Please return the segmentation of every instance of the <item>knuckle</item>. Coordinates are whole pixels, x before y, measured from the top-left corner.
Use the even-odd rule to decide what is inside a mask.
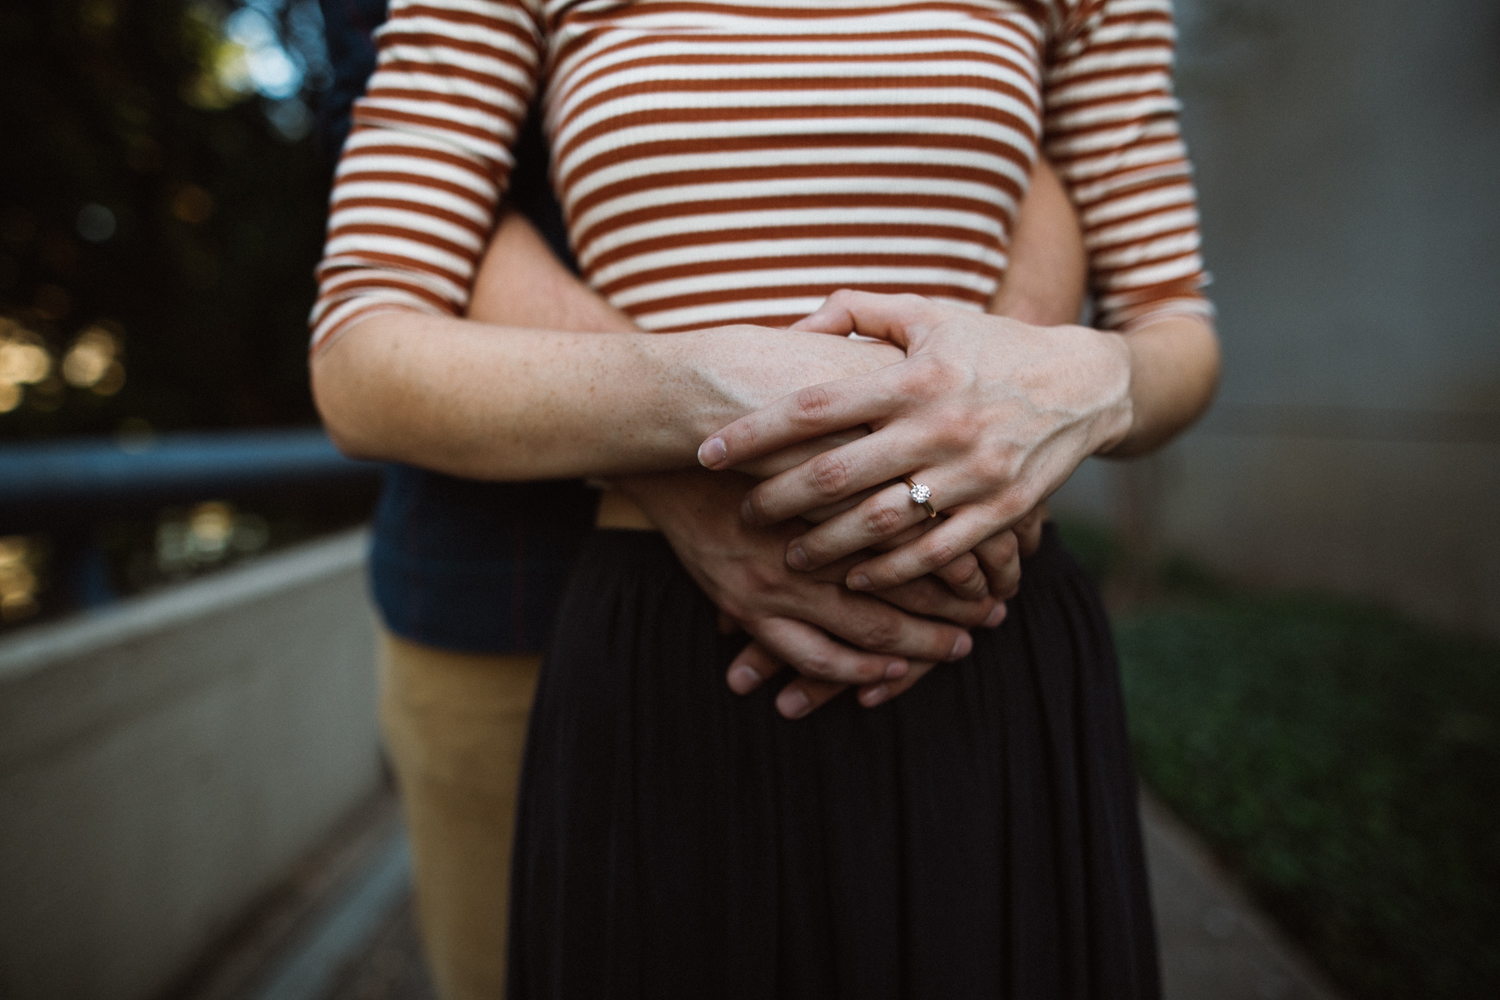
[[[935,449],[945,452],[955,452],[965,450],[972,443],[976,426],[971,416],[961,408],[945,407],[931,417],[925,428]]]
[[[794,397],[794,417],[803,423],[815,423],[823,419],[832,410],[833,402],[831,393],[823,385],[815,385],[798,390]]]
[[[851,472],[846,461],[835,452],[825,452],[814,460],[811,471],[814,486],[822,496],[831,499],[837,499],[843,495],[851,479]]]
[[[978,571],[978,559],[971,551],[963,554],[943,567],[943,571],[955,582],[960,583],[972,580]]]
[[[902,630],[899,624],[890,618],[882,617],[871,623],[863,639],[867,649],[883,652],[887,652],[893,649],[901,638]]]
[[[865,525],[868,531],[873,535],[880,538],[886,538],[901,530],[903,526],[903,518],[899,511],[889,506],[882,504],[878,504],[865,514]]]
[[[995,506],[996,513],[1004,522],[1013,524],[1025,516],[1034,505],[1034,501],[1025,495],[1023,489],[1018,486],[1007,490],[997,498]],[[1015,541],[1015,534],[1013,528],[1009,533],[1013,545]]]
[[[904,390],[910,395],[923,395],[937,389],[942,382],[945,365],[941,360],[930,354],[920,354],[909,359],[902,371],[901,383]]]
[[[928,536],[931,540],[926,543],[926,552],[927,560],[930,564],[943,565],[950,563],[964,553],[957,550],[953,542],[945,538]]]
[[[993,548],[993,558],[1000,563],[1007,563],[1016,558],[1018,551],[1017,537],[1013,531],[1006,531],[997,536]]]
[[[766,490],[758,489],[751,491],[747,496],[746,500],[753,522],[764,524],[774,523],[777,519],[771,500]]]
[[[836,671],[836,666],[831,656],[827,652],[819,651],[809,653],[802,657],[798,667],[799,671],[805,675],[820,679],[832,679]]]
[[[915,381],[918,388],[924,389],[938,398],[960,388],[969,380],[963,366],[936,354],[923,354],[911,360],[918,363],[914,364],[909,373]]]
[[[782,588],[783,580],[781,575],[769,566],[755,565],[746,570],[744,582],[746,594],[762,599],[779,592]]]

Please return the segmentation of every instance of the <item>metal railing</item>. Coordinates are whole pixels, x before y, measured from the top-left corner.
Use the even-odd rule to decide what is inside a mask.
[[[42,533],[50,540],[52,576],[67,607],[93,607],[113,601],[116,595],[94,527],[106,519],[146,516],[169,505],[186,505],[212,500],[243,502],[285,501],[303,494],[313,503],[321,492],[358,487],[373,488],[379,469],[378,464],[351,460],[340,454],[320,428],[286,430],[166,433],[161,435],[78,438],[39,442],[0,444],[0,536]]]

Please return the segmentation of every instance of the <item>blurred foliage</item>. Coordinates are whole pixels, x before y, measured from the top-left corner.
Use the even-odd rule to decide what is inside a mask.
[[[1057,527],[1061,540],[1096,584],[1102,586],[1123,568],[1123,547],[1114,532],[1087,521],[1060,516],[1053,516],[1052,520]]]
[[[314,291],[311,271],[320,253],[329,169],[310,139],[307,102],[328,77],[313,0],[133,0],[11,0],[0,7],[0,128],[8,155],[0,158],[0,315],[14,334],[13,352],[39,341],[54,361],[47,377],[20,386],[21,398],[0,416],[0,439],[114,430],[126,417],[158,428],[254,426],[313,422],[305,365],[306,317]],[[120,378],[64,381],[63,361],[89,330],[107,332],[118,339]]]
[[[1180,559],[1164,574],[1163,597],[1119,613],[1116,624],[1137,764],[1145,780],[1229,862],[1263,904],[1351,995],[1368,998],[1422,997],[1431,1000],[1500,996],[1500,649],[1414,624],[1383,609],[1320,595],[1238,593]],[[1186,589],[1166,587],[1174,576]]]

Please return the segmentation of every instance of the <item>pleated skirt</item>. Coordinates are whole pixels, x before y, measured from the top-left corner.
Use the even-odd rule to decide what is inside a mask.
[[[782,720],[772,702],[788,675],[743,698],[728,691],[723,673],[747,638],[717,633],[714,608],[656,533],[599,530],[588,540],[562,606],[531,719],[515,846],[509,950],[509,998],[970,998],[1139,1000],[1159,996],[1156,952],[1119,677],[1109,626],[1095,589],[1048,525],[1041,550],[1023,562],[1022,588],[1001,628],[975,631],[975,650],[961,662],[939,666],[906,693],[875,709],[862,708],[847,692],[801,721]]]

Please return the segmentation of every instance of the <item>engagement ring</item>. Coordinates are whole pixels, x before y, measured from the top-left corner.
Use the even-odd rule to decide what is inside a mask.
[[[930,488],[924,484],[918,483],[909,477],[904,477],[904,481],[909,488],[909,493],[912,500],[926,509],[929,517],[937,517],[937,511],[930,502],[931,492]]]

